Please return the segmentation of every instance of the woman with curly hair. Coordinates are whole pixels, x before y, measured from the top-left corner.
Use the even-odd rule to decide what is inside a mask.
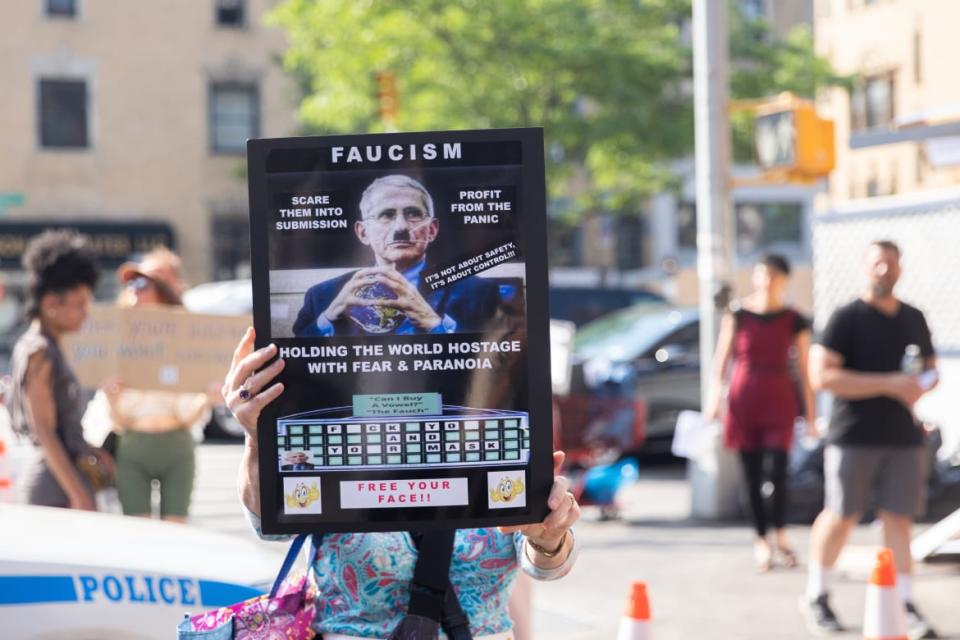
[[[18,491],[22,501],[37,505],[88,510],[95,510],[94,490],[89,478],[80,466],[93,465],[112,473],[113,460],[102,450],[91,447],[83,438],[81,420],[85,406],[79,383],[64,357],[60,342],[62,336],[79,330],[85,320],[98,275],[94,254],[85,237],[70,231],[47,231],[29,242],[22,259],[28,280],[26,313],[31,325],[15,344],[11,361],[12,385],[9,404],[13,429],[31,440],[37,449],[18,480]]]

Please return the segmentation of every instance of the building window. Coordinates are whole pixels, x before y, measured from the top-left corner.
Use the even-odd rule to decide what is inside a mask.
[[[563,222],[558,220],[552,220],[548,226],[548,240],[550,248],[549,262],[551,267],[565,267],[581,265],[583,260],[583,246],[584,242],[582,226]]]
[[[696,204],[688,202],[678,204],[676,217],[677,221],[677,243],[679,247],[689,249],[696,249],[697,245],[697,233]]]
[[[45,7],[46,15],[53,17],[62,17],[71,18],[76,17],[77,13],[76,0],[45,0]]]
[[[762,203],[740,203],[735,206],[736,221],[737,251],[747,253],[764,249],[777,245],[798,245],[802,243],[803,207],[800,202],[766,202]]]
[[[85,148],[89,146],[88,107],[87,87],[85,80],[40,80],[39,85],[39,112],[38,117],[40,146],[44,148]]]
[[[213,83],[210,89],[211,148],[216,153],[240,153],[245,151],[246,141],[259,135],[259,93],[256,85],[231,83]]]
[[[250,229],[247,215],[217,215],[213,217],[211,223],[213,270],[213,280],[228,280],[250,277]]]
[[[217,0],[216,5],[216,12],[215,16],[217,25],[227,27],[241,28],[245,26],[245,0]]]
[[[742,16],[749,21],[754,21],[762,19],[765,17],[764,0],[740,0],[740,8]]]
[[[893,73],[888,73],[867,78],[855,87],[851,96],[851,127],[853,131],[862,131],[890,126],[895,116],[895,86]]]
[[[646,226],[643,218],[638,215],[619,217],[616,222],[616,263],[618,268],[624,270],[639,269],[645,266],[644,243],[646,236]]]
[[[737,252],[747,253],[766,249],[778,245],[789,245],[798,246],[803,243],[803,222],[804,208],[801,202],[760,202],[756,203],[736,203],[735,210]],[[696,205],[692,203],[685,203],[678,206],[677,213],[678,247],[688,249],[696,249],[697,224],[696,215]]]

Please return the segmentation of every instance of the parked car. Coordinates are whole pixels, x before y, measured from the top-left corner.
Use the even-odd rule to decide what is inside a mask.
[[[183,295],[184,306],[189,310],[196,313],[231,315],[252,315],[252,288],[250,279],[205,283],[192,288]],[[204,429],[204,438],[208,440],[242,438],[244,433],[242,426],[233,417],[229,410],[223,405],[213,407],[211,419]]]
[[[251,598],[269,590],[279,564],[277,555],[256,541],[179,524],[110,514],[25,505],[0,504],[0,618],[3,622],[2,637],[35,640],[58,638],[138,639],[147,640],[169,638],[185,612],[199,613]]]
[[[678,414],[685,410],[700,410],[699,316],[696,309],[675,307],[667,304],[641,303],[590,322],[579,330],[574,344],[571,394],[619,397],[644,406],[646,414],[644,419],[646,438],[642,451],[648,453],[660,453],[669,451]]]
[[[659,294],[644,288],[632,288],[566,287],[554,286],[549,289],[550,318],[571,321],[578,327],[615,311],[643,302],[666,303],[665,299]]]
[[[188,290],[183,297],[184,306],[190,311],[198,313],[232,315],[251,314],[253,305],[252,298],[252,285],[249,279],[212,282],[198,285]]]

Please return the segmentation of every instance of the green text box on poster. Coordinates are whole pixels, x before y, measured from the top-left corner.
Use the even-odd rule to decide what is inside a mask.
[[[422,415],[440,415],[442,411],[441,402],[441,397],[439,393],[403,393],[399,394],[379,394],[353,395],[353,409],[354,417],[380,417]]]

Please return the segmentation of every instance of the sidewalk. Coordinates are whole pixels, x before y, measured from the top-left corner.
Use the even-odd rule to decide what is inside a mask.
[[[578,531],[583,547],[577,567],[564,581],[535,585],[535,637],[556,640],[596,640],[614,638],[631,580],[647,581],[656,639],[760,640],[808,638],[797,605],[805,584],[804,569],[778,569],[762,576],[753,572],[751,530],[746,526],[703,526],[687,522],[689,494],[682,467],[648,468],[641,474],[641,481],[627,492],[624,522],[596,522],[588,513]],[[851,632],[832,636],[839,639],[861,638],[865,585],[881,535],[879,529],[863,525],[857,529],[840,560],[832,598],[836,613]],[[943,637],[960,638],[960,563],[918,564],[914,583],[915,601]],[[809,526],[790,528],[792,540],[803,562],[809,538]]]
[[[796,640],[808,638],[796,605],[806,582],[804,570],[777,570],[765,575],[754,574],[750,528],[745,525],[717,526],[686,522],[690,496],[682,467],[643,467],[640,482],[626,491],[624,521],[598,522],[589,509],[576,531],[583,549],[576,567],[563,581],[534,584],[534,637],[538,640],[612,640],[616,632],[631,580],[646,580],[651,600],[654,634],[657,640]],[[239,508],[235,480],[242,447],[235,445],[201,445],[198,450],[198,475],[190,524],[248,538],[254,537]],[[833,636],[839,640],[860,639],[866,578],[873,564],[873,545],[880,541],[879,531],[865,525],[857,530],[841,559],[833,599],[838,616],[854,632]],[[944,638],[960,638],[960,563],[918,565],[914,588],[917,603]],[[790,535],[802,560],[806,555],[809,527],[791,527]],[[285,546],[263,542],[278,558],[278,566]]]

